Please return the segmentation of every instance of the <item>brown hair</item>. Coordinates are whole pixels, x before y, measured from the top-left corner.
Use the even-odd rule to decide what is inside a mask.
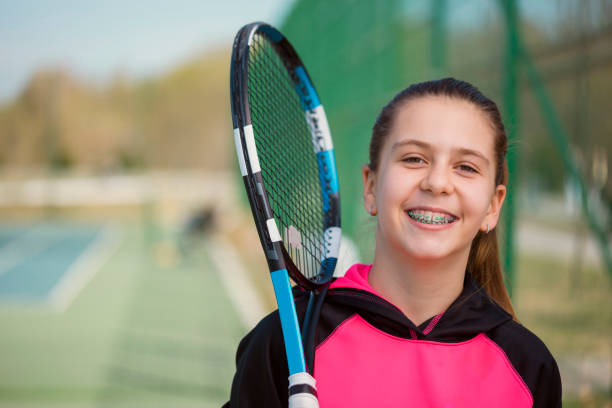
[[[472,84],[452,78],[445,78],[438,80],[430,81],[413,84],[396,95],[381,111],[373,127],[369,150],[370,167],[373,172],[378,169],[380,153],[386,138],[390,131],[397,112],[407,101],[428,96],[445,96],[470,102],[480,109],[488,118],[495,134],[494,147],[496,168],[495,175],[495,185],[506,185],[508,176],[506,160],[505,158],[508,144],[507,137],[498,107],[493,101],[485,96]],[[494,300],[517,320],[504,281],[499,258],[497,237],[494,230],[488,233],[479,231],[473,240],[471,246],[466,269],[487,292],[490,297]]]

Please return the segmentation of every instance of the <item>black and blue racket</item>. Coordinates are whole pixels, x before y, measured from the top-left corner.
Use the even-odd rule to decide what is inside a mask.
[[[270,270],[279,311],[289,369],[289,407],[318,407],[315,381],[312,376],[314,359],[314,331],[324,296],[336,266],[341,236],[338,185],[333,147],[326,115],[306,69],[291,44],[278,30],[264,23],[253,23],[243,27],[236,36],[233,47],[230,82],[232,115],[235,141],[239,164],[259,235]],[[302,331],[299,326],[289,276],[300,286],[311,292]]]

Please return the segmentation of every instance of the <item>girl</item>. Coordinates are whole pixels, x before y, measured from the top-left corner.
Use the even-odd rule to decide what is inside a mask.
[[[495,229],[506,193],[507,168],[505,161],[507,139],[497,106],[472,85],[452,78],[414,84],[400,93],[382,110],[374,125],[370,147],[370,164],[363,166],[364,205],[369,214],[377,217],[375,256],[372,265],[353,265],[344,276],[331,284],[317,329],[315,373],[320,407],[561,407],[561,384],[557,365],[544,344],[533,334],[517,322],[501,273]],[[237,352],[237,370],[228,407],[282,407],[287,405],[287,365],[278,315],[276,311],[267,317],[242,340]],[[306,297],[296,293],[297,314],[304,313]]]

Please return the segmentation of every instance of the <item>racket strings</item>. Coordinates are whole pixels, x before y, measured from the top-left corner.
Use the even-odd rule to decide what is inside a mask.
[[[275,76],[284,76],[285,84],[284,91],[287,91],[287,82],[290,86],[290,88],[287,97],[293,97],[293,107],[287,111],[293,113],[288,119],[291,120],[280,120],[281,125],[293,124],[294,125],[303,121],[303,113],[301,110],[298,99],[294,95],[293,89],[291,89],[293,85],[290,80],[284,68],[279,62],[271,47],[264,48],[267,52],[266,58],[273,58],[277,64],[275,64]],[[291,200],[286,202],[291,210],[302,207],[309,207],[304,205],[304,199],[311,200],[310,207],[317,206],[317,200],[313,200],[314,195],[312,191],[308,191],[300,197],[296,194],[292,194],[287,197],[292,198],[298,198],[300,201]],[[286,235],[291,235],[291,230],[285,231],[285,237],[290,249],[292,249],[292,254],[296,257],[299,264],[305,264],[299,261],[310,261],[309,257],[301,257],[300,251],[295,247],[300,245],[300,238],[296,243],[295,230],[294,231],[293,237]],[[301,159],[304,151],[309,148],[307,141],[305,146],[304,143],[294,143],[291,147],[295,147],[295,149],[285,149],[286,156],[297,156],[295,157],[288,157],[289,160],[297,160]],[[298,222],[292,222],[288,228],[295,226],[298,231],[303,232],[303,228],[299,228],[300,225],[307,225],[309,220],[304,216],[308,216],[308,212],[295,211],[294,210],[290,221],[300,221]],[[292,168],[287,166],[280,166],[273,169],[276,173],[280,173],[281,178],[290,179],[295,179],[296,174],[287,174],[287,170],[292,170]],[[312,258],[314,257],[319,258],[318,254],[311,249],[315,249],[318,246],[308,245],[301,245],[303,246],[302,250],[306,252]],[[274,112],[282,112],[282,109],[287,109],[286,105],[282,106],[278,106],[278,102],[274,104],[269,104]],[[288,128],[282,128],[280,129],[283,134],[297,134],[296,129]],[[294,140],[298,142],[307,140],[310,136],[308,132],[306,132],[306,138],[302,137]],[[288,98],[283,98],[279,99],[275,98],[270,98],[265,100],[279,102]],[[279,89],[271,89],[272,92],[278,93]],[[266,118],[274,117],[267,112]],[[307,270],[312,270],[312,268],[308,266]],[[300,236],[301,240],[309,236],[303,237]],[[298,130],[301,130],[304,134],[304,128]],[[281,201],[279,204],[286,204]],[[271,180],[268,176],[266,180]],[[318,189],[314,191],[316,193]],[[302,205],[299,205],[301,201]]]
[[[254,134],[265,188],[286,249],[295,264],[303,275],[310,279],[317,277],[325,253],[323,240],[324,224],[323,202],[320,188],[318,167],[311,134],[305,119],[305,114],[288,71],[272,45],[265,36],[255,34],[250,48],[248,73],[249,89],[249,100]]]

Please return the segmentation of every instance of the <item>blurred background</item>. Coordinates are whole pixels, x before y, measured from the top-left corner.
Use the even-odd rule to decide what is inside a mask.
[[[235,161],[229,107],[229,62],[233,35],[247,22],[262,20],[278,26],[294,44],[306,64],[328,113],[339,169],[345,241],[340,252],[347,258],[371,262],[375,224],[361,208],[360,166],[366,163],[370,129],[379,110],[395,93],[413,82],[449,75],[472,82],[500,104],[510,136],[510,194],[499,231],[506,277],[520,321],[544,340],[561,366],[565,407],[612,407],[611,181],[608,173],[612,151],[612,1],[608,0],[456,0],[402,1],[312,0],[133,2],[0,2],[0,352],[0,407],[108,406],[217,407],[228,399],[237,344],[251,326],[276,306]]]

